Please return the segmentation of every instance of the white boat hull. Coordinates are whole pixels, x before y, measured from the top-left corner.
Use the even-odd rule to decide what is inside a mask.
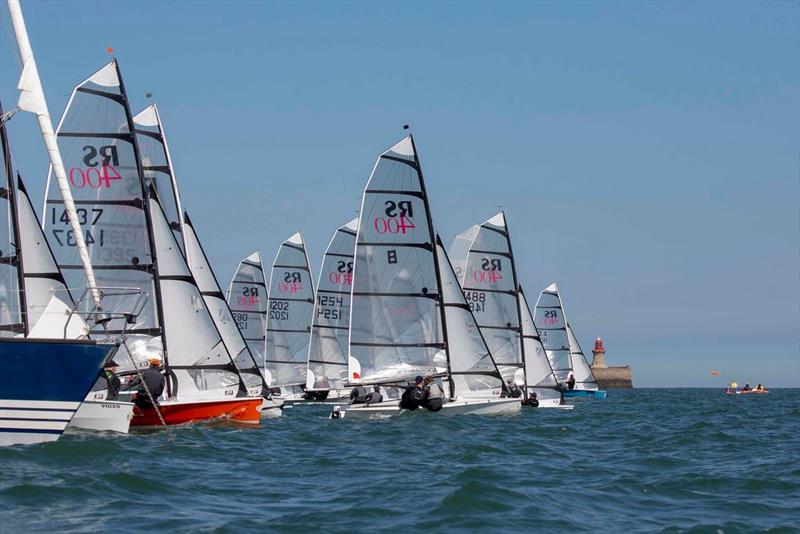
[[[130,402],[102,400],[83,401],[67,427],[101,431],[111,431],[121,433],[128,433],[133,413],[134,404]]]
[[[520,400],[516,398],[473,398],[463,399],[458,398],[445,403],[440,411],[435,413],[443,415],[497,415],[517,413],[521,410]],[[363,404],[353,405],[340,405],[334,408],[334,412],[338,412],[342,418],[380,419],[415,412],[429,412],[424,408],[419,408],[415,411],[400,409],[398,401],[390,401],[367,406]]]
[[[264,399],[262,403],[261,416],[269,419],[274,418],[278,418],[282,416],[284,404],[282,400],[278,399]]]

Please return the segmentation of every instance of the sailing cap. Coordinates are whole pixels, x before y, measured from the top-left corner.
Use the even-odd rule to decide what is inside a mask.
[[[104,368],[114,368],[119,367],[119,364],[112,359],[104,365]]]

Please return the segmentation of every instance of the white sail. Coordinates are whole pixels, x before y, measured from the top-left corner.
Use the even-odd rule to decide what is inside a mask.
[[[347,378],[350,299],[355,242],[358,226],[358,219],[354,219],[336,230],[325,252],[317,284],[316,301],[308,359],[307,390],[325,390],[343,388]]]
[[[567,339],[566,321],[563,311],[557,285],[553,283],[541,292],[535,307],[534,322],[538,330],[542,344],[545,349],[552,368],[559,383],[564,383],[572,369],[568,338]]]
[[[232,357],[248,387],[252,388],[264,385],[261,374],[256,362],[238,328],[196,233],[187,213],[184,213],[184,228],[182,234],[185,239],[187,258],[192,274],[208,310],[228,352]]]
[[[0,337],[13,337],[25,334],[28,329],[24,312],[23,293],[19,290],[22,283],[20,267],[19,240],[15,214],[15,195],[10,150],[6,132],[5,123],[0,123],[0,148],[2,152],[0,163],[3,184],[0,188],[0,234]],[[0,105],[0,118],[3,114],[3,109]]]
[[[525,376],[528,388],[555,388],[558,383],[541,341],[524,293],[520,287],[518,294],[521,316],[522,337],[525,351]],[[537,390],[537,394],[541,397],[542,393]]]
[[[452,384],[451,397],[469,398],[480,397],[499,397],[503,388],[501,375],[466,299],[446,253],[437,235],[437,259],[441,278],[442,297],[447,335],[447,352],[449,359],[450,384]]]
[[[567,327],[568,340],[570,349],[572,366],[575,379],[575,389],[584,390],[596,390],[600,389],[593,375],[589,364],[573,332],[571,325],[568,322]]]
[[[379,155],[363,193],[356,247],[351,306],[349,352],[349,381],[365,383],[396,382],[422,375],[446,372],[447,361],[441,311],[439,307],[440,293],[434,249],[434,235],[430,219],[427,198],[412,138],[408,136]]]
[[[520,328],[520,311],[518,306],[516,273],[508,230],[504,213],[499,213],[484,223],[472,227],[458,236],[451,247],[453,262],[466,298],[490,350],[505,379],[516,380],[523,365],[524,348],[521,343]]]
[[[314,312],[314,292],[309,263],[302,236],[299,231],[282,243],[273,264],[270,278],[267,327],[267,344],[265,360],[266,378],[270,386],[297,386],[306,384],[307,359],[312,317]]]
[[[63,325],[65,317],[44,312],[54,297],[68,306],[75,306],[61,272],[57,265],[21,179],[18,179],[16,204],[22,257],[22,275],[24,280],[26,313],[30,334],[39,322],[48,322],[58,325]],[[56,337],[64,337],[63,329]]]
[[[162,209],[155,196],[155,191],[151,189],[148,200],[152,224],[158,281],[163,307],[163,326],[167,367],[177,373],[179,388],[184,385],[181,377],[189,376],[198,390],[213,389],[239,384],[239,378],[232,360],[218,332]]]
[[[161,120],[156,105],[150,105],[132,118],[140,155],[145,188],[154,187],[158,194],[159,201],[182,251],[186,250],[184,239],[181,233],[182,229],[181,218],[182,210],[176,181],[173,176],[174,172]]]
[[[263,366],[266,352],[266,336],[268,296],[263,266],[260,253],[256,251],[241,261],[238,266],[227,292],[227,301],[237,325],[248,347],[255,358],[259,366]]]
[[[74,89],[57,131],[58,144],[76,206],[76,211],[99,287],[138,289],[144,291],[146,298],[145,306],[132,325],[125,325],[125,319],[115,319],[106,325],[111,336],[126,332],[136,365],[145,365],[149,356],[163,352],[158,307],[158,296],[154,283],[155,268],[152,259],[144,192],[139,166],[138,149],[133,136],[127,98],[116,61],[112,61],[80,84]],[[87,285],[76,241],[60,191],[52,180],[48,180],[43,224],[57,262],[69,287],[77,296]],[[105,296],[102,307],[108,312],[129,313],[135,311],[139,297],[131,292],[127,295]],[[133,366],[123,346],[117,354],[121,372],[131,371]],[[102,328],[94,327],[93,332],[105,334]],[[89,305],[82,311],[91,311]]]

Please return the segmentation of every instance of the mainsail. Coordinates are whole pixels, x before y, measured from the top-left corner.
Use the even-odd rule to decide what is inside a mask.
[[[57,130],[57,139],[77,209],[77,214],[99,287],[143,291],[146,296],[145,308],[136,317],[135,324],[126,326],[122,317],[105,325],[112,336],[126,330],[136,365],[143,365],[147,357],[163,352],[159,297],[154,283],[155,269],[142,177],[140,173],[138,149],[133,135],[127,98],[116,60],[112,61],[74,88]],[[55,182],[51,166],[48,182],[43,223],[57,261],[71,290],[77,293],[87,286],[74,233],[70,226],[64,203]],[[126,294],[109,295],[103,299],[103,307],[107,312],[130,313],[136,308],[139,297],[130,291]],[[123,346],[118,354],[121,371],[129,371],[133,368]],[[91,311],[90,302],[84,300],[84,312]],[[94,332],[104,332],[100,327],[95,326]]]
[[[571,325],[567,323],[567,332],[570,349],[572,366],[575,379],[575,389],[584,390],[598,390],[599,386],[591,371],[590,366],[573,332]]]
[[[525,373],[528,391],[534,390],[540,399],[545,398],[560,398],[561,394],[552,392],[559,384],[548,359],[530,310],[527,300],[520,286],[518,296],[522,319],[521,326],[522,337],[525,353]]]
[[[336,230],[325,252],[318,281],[316,295],[316,307],[313,320],[308,359],[307,390],[317,390],[338,389],[344,386],[347,379],[350,305],[354,251],[359,219],[354,219]]]
[[[267,331],[267,344],[265,362],[265,376],[270,386],[297,386],[306,384],[306,377],[308,350],[312,317],[314,312],[314,291],[307,254],[301,234],[297,232],[281,244],[272,267],[269,291]]]
[[[156,105],[150,105],[133,117],[134,130],[140,154],[145,187],[154,187],[158,193],[158,197],[171,228],[175,234],[179,245],[184,253],[186,249],[182,233],[181,214],[183,213],[170,155],[159,114]]]
[[[553,283],[542,291],[536,304],[535,321],[540,334],[541,340],[557,379],[561,383],[565,382],[570,372],[574,375],[577,389],[597,390],[598,386],[592,374],[588,364],[566,319],[561,299],[557,285]]]
[[[524,384],[524,347],[521,342],[520,312],[517,293],[518,286],[515,266],[505,214],[501,212],[480,225],[476,225],[456,237],[451,249],[451,257],[465,296],[496,362],[504,378]]]
[[[439,305],[441,298],[433,232],[426,193],[412,137],[408,136],[380,154],[363,193],[356,247],[352,292],[349,349],[349,381],[357,383],[387,383],[410,379],[417,375],[444,373],[447,368],[447,355],[442,310]]]
[[[268,298],[263,266],[260,253],[256,251],[241,261],[238,266],[227,292],[227,301],[237,325],[250,351],[260,366],[264,366],[264,359],[266,352],[266,340],[267,308]]]
[[[19,251],[20,239],[16,222],[16,212],[13,175],[10,150],[6,132],[5,123],[0,123],[0,148],[2,152],[2,179],[4,183],[0,188],[0,221],[2,221],[2,230],[0,234],[0,337],[12,337],[25,334],[29,328],[25,312],[24,293],[19,290],[23,285]],[[0,118],[3,114],[2,104],[0,105]]]

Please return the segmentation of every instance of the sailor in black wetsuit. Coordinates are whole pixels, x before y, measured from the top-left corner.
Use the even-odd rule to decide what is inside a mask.
[[[356,386],[358,387],[354,387],[350,394],[351,404],[364,404],[367,400],[367,391],[365,387],[361,386]]]
[[[522,400],[522,405],[525,406],[534,407],[538,407],[539,405],[538,396],[537,398],[537,393],[533,392],[530,392],[528,397],[526,399]]]
[[[430,411],[436,412],[442,409],[444,394],[441,387],[431,379],[424,389],[423,398],[423,406]]]
[[[576,381],[573,372],[570,372],[567,379],[566,384],[569,390],[573,390],[575,386]]]
[[[514,398],[518,398],[522,396],[522,392],[520,389],[512,379],[508,379],[507,382],[508,396]]]
[[[422,376],[416,376],[414,384],[407,387],[401,397],[399,405],[400,409],[416,410],[422,403],[424,399],[424,381]]]
[[[116,372],[118,365],[113,359],[105,365],[101,376],[106,380],[107,390],[106,400],[118,400],[121,386],[121,381]]]
[[[153,406],[150,396],[157,402],[158,397],[162,394],[165,384],[165,378],[160,369],[161,359],[158,357],[153,357],[149,359],[150,367],[141,372],[141,378],[136,377],[127,384],[127,390],[139,386],[137,393],[133,396],[133,401],[139,408],[149,408]],[[148,389],[150,394],[148,396]]]
[[[376,385],[375,384],[373,392],[369,393],[366,397],[365,403],[366,405],[375,404],[379,403],[383,401],[383,397],[380,391],[380,386]]]

